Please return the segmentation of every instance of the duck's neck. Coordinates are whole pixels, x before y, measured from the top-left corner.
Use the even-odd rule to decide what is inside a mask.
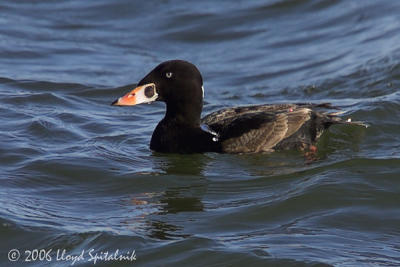
[[[181,105],[172,105],[167,104],[166,112],[164,120],[175,123],[179,125],[186,125],[192,127],[200,127],[200,121],[202,109],[202,103],[196,103],[198,104],[190,103],[181,103]]]

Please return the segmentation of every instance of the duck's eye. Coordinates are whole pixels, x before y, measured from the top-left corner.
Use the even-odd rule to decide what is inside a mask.
[[[168,72],[164,75],[168,78],[171,78],[173,74],[172,72]]]

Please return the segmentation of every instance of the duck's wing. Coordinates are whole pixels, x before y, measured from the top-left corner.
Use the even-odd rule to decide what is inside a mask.
[[[209,125],[211,128],[219,133],[219,141],[221,142],[223,151],[230,153],[246,153],[253,152],[272,151],[275,146],[281,141],[296,132],[304,123],[310,119],[311,110],[306,108],[302,108],[288,112],[278,111],[247,112],[230,119],[220,120],[216,123]]]
[[[274,112],[272,113],[281,112],[288,112],[293,111],[299,108],[307,108],[315,110],[321,110],[325,109],[334,110],[340,109],[339,107],[333,106],[329,103],[281,103],[279,104],[270,104],[256,105],[236,107],[231,107],[222,109],[211,113],[202,118],[201,122],[208,125],[222,123],[227,123],[245,114],[263,112]]]
[[[275,113],[279,111],[283,111],[293,109],[291,110],[295,109],[299,106],[295,104],[266,104],[262,105],[258,105],[235,107],[225,108],[211,113],[202,118],[201,122],[204,124],[217,126],[219,124],[227,124],[231,122],[237,118],[247,114],[265,112],[271,112]]]
[[[211,130],[219,135],[219,141],[222,142],[222,149],[226,152],[230,153],[255,152],[288,149],[304,149],[311,145],[316,141],[326,128],[333,124],[347,124],[363,126],[369,126],[362,122],[355,122],[350,119],[343,120],[339,115],[346,113],[342,111],[330,112],[326,110],[341,109],[328,103],[315,104],[309,103],[297,103],[295,104],[280,104],[249,106],[230,108],[226,108],[212,113],[206,116],[202,119],[202,123],[207,124]]]

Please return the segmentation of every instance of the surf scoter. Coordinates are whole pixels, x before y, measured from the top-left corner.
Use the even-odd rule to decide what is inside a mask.
[[[274,104],[226,108],[212,113],[201,119],[204,93],[202,76],[196,66],[188,62],[180,60],[172,60],[161,63],[157,66],[138,83],[136,88],[112,103],[111,105],[128,106],[157,101],[162,101],[166,103],[166,115],[158,124],[153,133],[150,144],[151,149],[158,152],[187,153],[217,152],[226,153],[249,153],[291,149],[299,149],[303,150],[312,147],[324,130],[333,124],[352,124],[363,125],[362,123],[343,120],[337,116],[340,112],[330,113],[319,110],[335,108],[328,104]]]

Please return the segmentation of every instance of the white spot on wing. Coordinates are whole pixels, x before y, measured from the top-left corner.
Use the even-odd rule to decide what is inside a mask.
[[[209,133],[213,135],[212,141],[213,140],[215,142],[217,142],[219,140],[219,136],[218,133],[217,133],[209,128],[209,126],[205,124],[200,124],[200,128],[204,131]]]
[[[200,87],[202,88],[202,92],[203,98],[204,100],[204,86]]]

